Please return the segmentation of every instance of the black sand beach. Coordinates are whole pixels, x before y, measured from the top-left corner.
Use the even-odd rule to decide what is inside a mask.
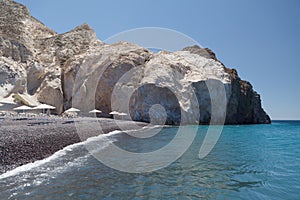
[[[66,118],[49,118],[45,117],[41,118],[10,118],[4,117],[0,119],[0,174],[4,173],[17,167],[38,160],[48,157],[57,151],[69,145],[83,141],[90,137],[96,136],[100,134],[104,133],[108,133],[115,130],[120,130],[120,128],[113,119],[81,118],[70,119]],[[136,126],[142,127],[148,125],[145,123],[125,121],[119,121],[123,124],[122,129],[130,130],[136,128]],[[78,135],[74,120],[78,123],[83,123],[85,126],[79,126],[82,134]],[[98,128],[100,124],[102,132]]]

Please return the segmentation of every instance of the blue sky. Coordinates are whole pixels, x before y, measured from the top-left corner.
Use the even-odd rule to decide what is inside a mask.
[[[236,68],[242,78],[251,82],[257,92],[261,94],[264,109],[269,113],[272,119],[300,119],[300,32],[300,0],[189,0],[185,1],[163,0],[154,0],[150,1],[136,0],[125,1],[121,0],[100,1],[96,0],[83,1],[69,0],[51,0],[46,1],[30,0],[17,0],[28,7],[32,15],[57,32],[63,33],[85,22],[91,25],[96,32],[99,39],[104,40],[120,32],[135,28],[148,27],[159,27],[172,29],[185,34],[194,39],[203,46],[212,49],[227,67]]]

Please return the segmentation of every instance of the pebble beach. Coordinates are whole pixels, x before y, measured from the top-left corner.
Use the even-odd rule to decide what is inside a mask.
[[[83,141],[90,137],[96,136],[100,134],[107,133],[116,130],[120,130],[120,128],[114,119],[100,118],[76,118],[48,117],[44,116],[39,118],[35,117],[0,117],[0,174],[4,173],[17,167],[28,163],[43,159],[47,157],[69,145]],[[122,130],[127,130],[136,129],[137,126],[141,128],[149,124],[139,122],[125,121],[119,121],[122,125]],[[78,133],[75,123],[81,123],[86,125],[80,127],[80,136]],[[99,126],[101,127],[102,131],[99,131]]]

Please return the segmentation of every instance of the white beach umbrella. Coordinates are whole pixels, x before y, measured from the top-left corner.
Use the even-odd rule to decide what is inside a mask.
[[[24,105],[17,107],[12,110],[31,110],[32,108],[28,106]]]
[[[122,112],[117,115],[121,116],[122,121],[123,120],[123,116],[127,116],[127,114],[123,112]]]
[[[80,112],[80,110],[76,108],[73,108],[73,107],[69,109],[64,112]]]
[[[41,104],[37,106],[32,109],[39,110],[43,110],[43,114],[44,112],[44,110],[47,109],[47,110],[51,109],[55,109],[57,108],[51,105],[45,104]]]
[[[39,105],[33,108],[36,109],[56,109],[56,107],[46,104],[41,104]]]
[[[24,112],[26,110],[32,110],[32,108],[25,105],[21,106],[20,106],[13,109],[14,110],[22,110]]]
[[[120,113],[116,111],[113,111],[108,114],[115,115],[119,115]]]
[[[88,112],[90,113],[102,113],[102,111],[95,109],[90,111]]]
[[[2,104],[9,104],[16,105],[16,103],[11,99],[7,98],[5,99],[1,99],[0,102]]]

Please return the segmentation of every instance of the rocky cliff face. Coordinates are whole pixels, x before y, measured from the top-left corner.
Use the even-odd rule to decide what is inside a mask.
[[[222,123],[219,119],[224,118],[226,124],[270,123],[270,119],[261,106],[260,96],[253,89],[250,83],[242,80],[238,76],[236,70],[227,68],[218,60],[213,52],[209,49],[196,46],[186,48],[177,52],[165,52],[153,53],[146,49],[126,42],[122,42],[110,45],[105,44],[97,39],[96,35],[89,25],[84,24],[64,34],[58,34],[50,29],[30,15],[26,7],[10,0],[1,0],[0,9],[0,99],[18,93],[18,101],[29,105],[38,102],[54,105],[58,114],[72,106],[80,108],[84,113],[95,108],[103,110],[103,116],[110,117],[109,113],[113,110],[129,113],[131,118],[138,121],[172,124],[180,124],[184,118],[185,123],[191,124],[202,123],[206,124],[215,119],[214,123]]]

